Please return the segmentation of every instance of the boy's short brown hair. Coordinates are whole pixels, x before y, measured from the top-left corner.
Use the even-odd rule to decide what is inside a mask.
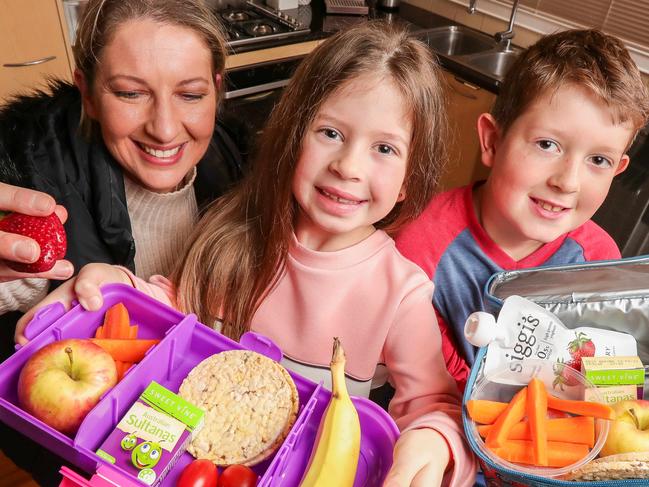
[[[649,92],[642,80],[639,70],[621,40],[594,29],[579,30],[575,29],[544,36],[521,54],[506,75],[492,113],[504,134],[516,119],[537,99],[549,90],[553,92],[565,84],[573,84],[589,90],[612,108],[616,123],[630,122],[636,131],[645,125],[649,117]]]

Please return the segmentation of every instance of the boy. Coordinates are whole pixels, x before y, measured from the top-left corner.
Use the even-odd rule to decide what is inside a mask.
[[[620,258],[619,250],[610,236],[590,219],[604,200],[614,176],[625,170],[629,161],[626,153],[638,130],[646,123],[649,116],[649,97],[636,66],[619,40],[595,30],[570,30],[546,36],[522,53],[507,75],[491,114],[482,114],[477,121],[483,162],[491,171],[486,181],[448,191],[435,197],[419,218],[404,229],[396,239],[399,250],[425,270],[435,285],[433,301],[440,325],[447,367],[462,389],[477,351],[463,337],[464,322],[471,312],[483,309],[483,288],[494,272],[548,265]]]

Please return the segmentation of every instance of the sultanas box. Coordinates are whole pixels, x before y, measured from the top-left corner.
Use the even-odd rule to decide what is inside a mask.
[[[202,427],[204,420],[204,412],[181,397],[153,381],[148,386],[119,422],[97,451],[97,455],[103,459],[134,475],[140,480],[149,485],[158,486],[173,467],[179,458],[186,450],[189,443]]]

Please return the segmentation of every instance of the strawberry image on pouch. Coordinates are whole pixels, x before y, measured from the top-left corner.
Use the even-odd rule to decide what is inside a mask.
[[[55,213],[45,217],[30,216],[19,213],[9,213],[0,220],[0,231],[22,235],[31,238],[37,242],[40,247],[40,254],[38,260],[32,263],[22,263],[10,261],[5,261],[6,265],[17,272],[32,273],[37,273],[49,271],[55,265],[56,261],[65,258],[67,241],[63,225]]]
[[[568,344],[568,350],[573,361],[577,362],[579,365],[579,369],[581,366],[581,357],[591,357],[595,356],[595,346],[592,340],[583,332],[580,332],[576,334],[576,338]]]
[[[575,386],[579,384],[576,374],[571,370],[580,370],[580,364],[574,361],[564,362],[563,359],[558,359],[553,368],[555,377],[553,383],[553,389],[559,387],[563,392],[564,386],[571,387]]]

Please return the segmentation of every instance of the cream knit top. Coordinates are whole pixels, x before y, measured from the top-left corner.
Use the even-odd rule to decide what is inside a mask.
[[[196,174],[195,167],[178,190],[168,193],[158,193],[147,190],[127,177],[124,178],[128,211],[130,216],[133,237],[136,244],[135,267],[137,276],[147,280],[153,274],[169,275],[198,219],[198,210],[193,185]]]

